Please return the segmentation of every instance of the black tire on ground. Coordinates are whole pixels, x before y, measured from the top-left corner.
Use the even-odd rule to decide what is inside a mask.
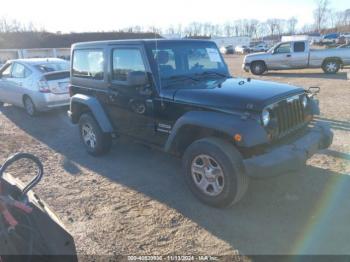
[[[266,66],[264,62],[258,61],[257,62],[253,62],[250,67],[250,69],[252,73],[252,74],[257,75],[262,75],[266,70]]]
[[[205,138],[193,142],[186,150],[183,156],[183,165],[186,182],[197,198],[208,205],[216,207],[226,207],[234,204],[241,200],[247,190],[249,182],[249,177],[246,176],[243,171],[243,164],[241,155],[232,144],[224,140],[217,138]],[[201,189],[199,185],[204,177],[202,177],[198,183],[198,175],[196,172],[192,172],[193,167],[197,164],[195,160],[207,155],[212,159],[210,161],[215,160],[222,171],[223,176],[221,188],[221,192],[217,195],[209,195],[210,191],[210,185],[206,187],[206,190]],[[220,181],[216,179],[217,183]]]
[[[80,116],[79,123],[79,127],[80,137],[88,153],[94,156],[98,156],[103,155],[109,152],[111,148],[112,144],[112,137],[110,133],[104,133],[95,119],[90,113],[85,113]]]
[[[340,70],[341,64],[338,60],[334,59],[328,59],[323,63],[322,68],[324,72],[324,73],[329,74],[335,74]]]
[[[38,111],[36,109],[35,105],[32,100],[29,96],[24,96],[23,101],[23,105],[26,112],[29,116],[33,117],[37,115]]]

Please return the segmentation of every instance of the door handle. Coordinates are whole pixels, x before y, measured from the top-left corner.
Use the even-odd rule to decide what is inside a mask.
[[[287,57],[291,57],[293,55],[289,54],[287,55],[285,56]]]
[[[18,84],[21,88],[23,85],[23,83],[22,82],[18,82]]]

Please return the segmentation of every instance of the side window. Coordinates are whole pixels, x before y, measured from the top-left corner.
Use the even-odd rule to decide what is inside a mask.
[[[13,65],[14,64],[10,64],[10,66],[9,64],[3,72],[2,70],[2,77],[8,78],[11,77],[11,73]]]
[[[104,76],[104,56],[102,50],[75,50],[73,54],[73,64],[72,73],[74,77],[88,78],[96,80],[103,80]]]
[[[290,53],[291,51],[291,44],[289,43],[284,43],[280,45],[275,49],[275,53]]]
[[[295,42],[294,45],[294,52],[304,52],[305,50],[305,42]]]
[[[119,81],[126,81],[129,72],[138,71],[146,72],[145,67],[140,50],[135,48],[131,49],[123,48],[119,48],[121,49],[114,49],[113,52],[113,67],[112,80]]]
[[[12,77],[15,78],[25,78],[26,76],[26,70],[25,66],[22,66],[24,65],[18,63],[14,63],[12,73]]]

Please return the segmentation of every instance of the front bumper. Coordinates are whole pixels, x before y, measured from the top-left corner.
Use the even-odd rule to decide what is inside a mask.
[[[307,159],[317,152],[318,150],[328,148],[331,144],[333,140],[333,133],[327,125],[319,124],[315,124],[305,135],[290,144],[284,145],[271,149],[264,154],[243,160],[246,174],[251,177],[266,177],[281,174],[290,171],[294,171],[305,165]]]
[[[250,63],[245,63],[242,65],[242,69],[246,72],[249,72],[250,70]]]

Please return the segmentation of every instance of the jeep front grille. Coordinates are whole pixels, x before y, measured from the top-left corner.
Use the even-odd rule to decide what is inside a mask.
[[[280,138],[285,136],[301,128],[306,125],[305,116],[305,110],[302,104],[301,97],[298,96],[297,98],[284,100],[276,104],[271,111],[272,115],[272,118],[276,119],[276,132],[273,138]]]

